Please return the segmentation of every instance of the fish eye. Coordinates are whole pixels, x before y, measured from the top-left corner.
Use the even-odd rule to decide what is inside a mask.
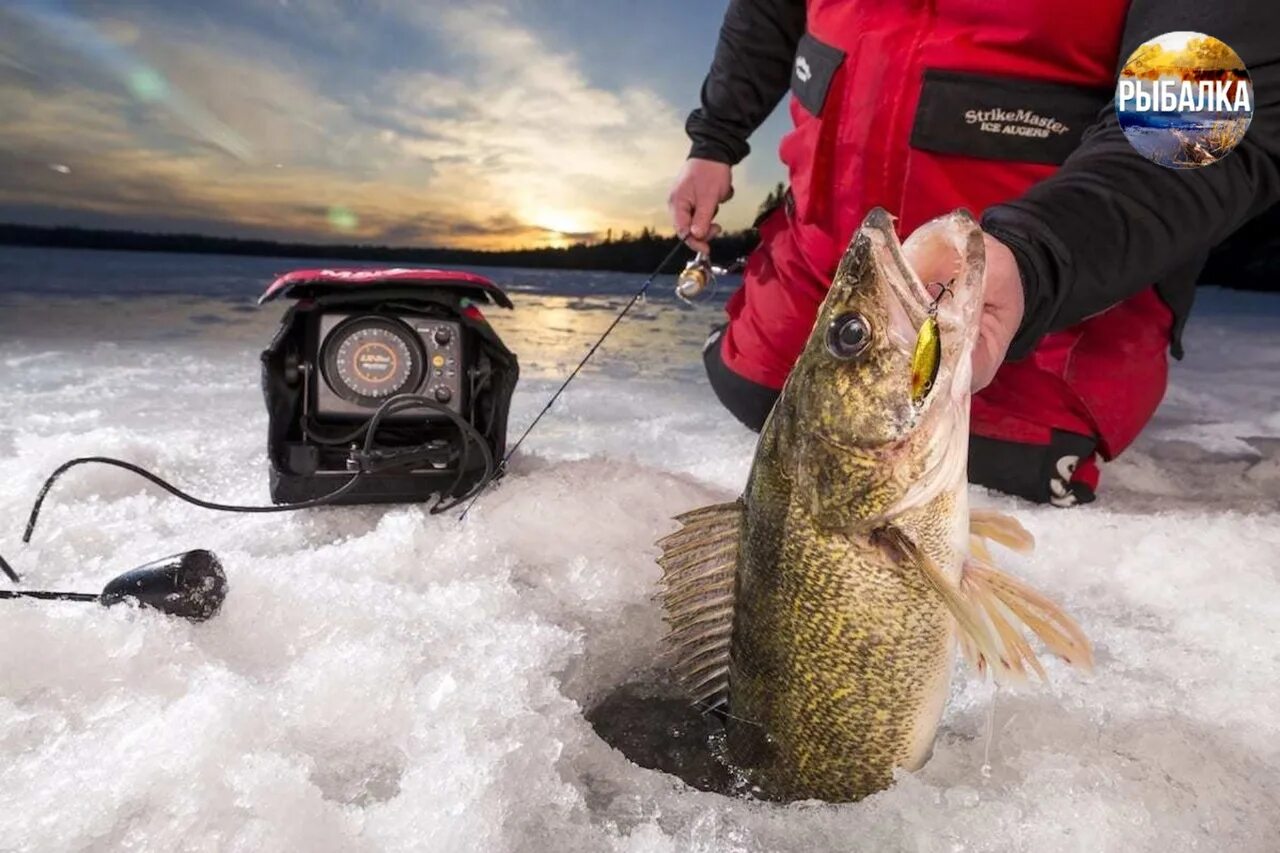
[[[826,346],[831,355],[840,360],[851,360],[862,356],[868,349],[872,341],[872,330],[866,318],[856,313],[841,314],[833,320],[828,328],[826,339]]]

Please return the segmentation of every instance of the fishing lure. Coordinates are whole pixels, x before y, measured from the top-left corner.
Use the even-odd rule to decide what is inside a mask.
[[[917,406],[923,403],[934,386],[940,368],[942,351],[939,326],[937,320],[937,313],[939,305],[944,296],[952,293],[953,281],[942,285],[940,291],[928,309],[928,316],[919,333],[911,361],[911,392],[912,400]]]

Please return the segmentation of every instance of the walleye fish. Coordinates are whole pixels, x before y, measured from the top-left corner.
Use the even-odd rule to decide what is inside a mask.
[[[682,528],[659,542],[664,573],[661,595],[678,660],[673,669],[696,701],[726,709],[728,758],[767,799],[853,801],[891,785],[894,768],[917,769],[928,759],[950,686],[957,646],[978,670],[1005,682],[1046,674],[1021,629],[1028,628],[1052,651],[1081,669],[1093,664],[1088,641],[1075,623],[1047,598],[993,568],[989,541],[1028,551],[1033,539],[1015,520],[968,506],[966,477],[972,352],[978,331],[985,257],[982,231],[964,210],[925,224],[900,245],[889,214],[877,208],[869,214],[844,255],[809,340],[762,431],[746,490],[739,500],[679,515]]]

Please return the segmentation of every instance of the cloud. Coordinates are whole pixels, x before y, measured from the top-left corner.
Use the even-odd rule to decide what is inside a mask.
[[[157,73],[161,89],[214,122],[198,122],[163,98],[140,98],[114,74],[104,75],[95,49],[75,49],[21,25],[0,27],[0,97],[9,116],[0,128],[0,166],[19,179],[0,183],[0,202],[8,210],[82,211],[84,215],[126,220],[224,221],[248,234],[296,234],[321,239],[450,244],[488,248],[549,243],[615,230],[665,225],[665,187],[686,152],[680,113],[642,83],[614,90],[595,85],[573,52],[557,48],[503,7],[482,3],[368,3],[357,17],[341,2],[282,5],[273,3],[229,3],[226,15],[212,16],[161,4],[126,21],[121,13],[85,22],[96,38],[111,42],[112,68],[144,67]],[[331,22],[315,43],[296,43],[275,35],[285,15]],[[334,233],[325,213],[338,206],[355,214],[352,230]],[[208,128],[223,129],[245,144],[235,157]],[[379,44],[420,44],[418,51],[381,56]],[[54,163],[70,165],[70,175],[47,168]],[[337,35],[350,33],[339,56]]]
[[[612,92],[592,84],[572,54],[554,50],[504,9],[491,4],[424,6],[415,16],[420,27],[429,21],[434,33],[452,45],[449,69],[415,69],[387,74],[375,90],[383,95],[380,104],[366,107],[386,125],[398,128],[395,137],[404,151],[438,167],[431,189],[449,197],[474,197],[528,222],[553,230],[591,232],[662,224],[667,183],[686,152],[681,115],[653,92],[639,85]]]

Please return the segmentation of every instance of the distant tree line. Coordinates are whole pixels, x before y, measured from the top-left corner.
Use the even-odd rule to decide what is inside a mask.
[[[661,234],[649,228],[596,242],[584,242],[561,248],[552,247],[494,251],[447,248],[406,248],[364,244],[311,244],[185,234],[161,234],[130,231],[0,224],[0,244],[55,248],[284,257],[390,262],[398,264],[433,264],[633,272],[651,272],[673,247],[675,235]],[[722,235],[712,242],[715,261],[727,263],[751,251],[759,240],[753,228]],[[692,255],[688,251],[669,263],[663,272],[675,272]]]
[[[400,264],[438,264],[632,272],[651,272],[672,247],[675,235],[661,234],[647,227],[637,234],[624,232],[615,239],[611,233],[603,241],[583,242],[568,247],[487,251],[445,248],[402,248],[363,244],[344,245],[295,243],[186,234],[157,234],[126,231],[0,224],[0,244],[64,248],[218,254],[393,262]],[[1276,206],[1241,229],[1212,254],[1200,281],[1240,289],[1280,291],[1280,206]],[[754,228],[720,235],[713,243],[713,259],[718,263],[729,263],[754,249],[760,237]],[[785,188],[779,183],[761,206],[762,212],[781,202]],[[687,251],[668,264],[662,272],[674,272],[690,257]]]

